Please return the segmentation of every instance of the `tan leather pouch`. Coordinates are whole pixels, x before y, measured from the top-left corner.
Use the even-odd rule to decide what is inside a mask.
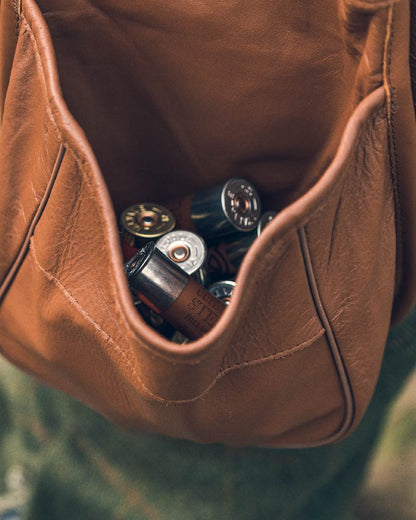
[[[202,442],[268,446],[313,446],[342,439],[357,426],[373,393],[392,316],[396,322],[406,315],[415,301],[415,239],[410,227],[415,221],[416,134],[409,67],[409,2],[372,1],[250,2],[226,2],[75,0],[22,0],[21,4],[5,0],[0,5],[0,105],[3,113],[0,140],[0,281],[0,345],[4,356],[35,377],[70,394],[120,424]],[[233,301],[215,328],[198,341],[182,346],[167,341],[146,325],[134,309],[124,274],[117,227],[117,215],[128,204],[143,200],[163,201],[222,183],[233,176],[247,177],[258,187],[266,208],[280,212],[250,249],[239,272]]]

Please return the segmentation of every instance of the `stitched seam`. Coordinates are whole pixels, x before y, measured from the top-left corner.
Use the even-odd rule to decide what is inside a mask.
[[[199,399],[209,392],[219,379],[223,377],[230,372],[236,370],[265,363],[269,361],[284,359],[309,347],[325,333],[323,328],[314,336],[299,344],[272,355],[245,362],[235,364],[217,373],[217,375],[201,394],[190,399],[178,400],[167,400],[162,398],[155,394],[145,385],[132,364],[124,352],[115,341],[90,315],[79,303],[76,299],[56,277],[45,269],[43,267],[38,260],[36,253],[33,237],[31,241],[30,253],[34,263],[38,270],[50,281],[55,284],[64,295],[77,309],[86,320],[105,338],[107,342],[112,344],[117,351],[126,361],[130,369],[132,374],[139,382],[148,395],[157,401],[162,403],[183,404],[192,402]]]
[[[18,36],[20,29],[20,22],[22,7],[22,0],[13,0],[13,4],[12,4],[15,15],[15,32],[16,36]]]
[[[126,327],[127,331],[132,338],[142,340],[142,338],[131,325],[127,319],[119,303],[118,294],[111,276],[108,276],[118,316],[122,321]],[[291,241],[283,239],[291,232],[296,231],[296,227],[293,227],[271,244],[271,248],[275,248],[269,255],[271,261],[264,261],[263,265],[270,269],[276,264],[276,253],[279,253]],[[312,219],[319,211],[319,210],[327,205],[327,200],[346,175],[340,175],[336,180],[331,188],[327,193],[326,199],[304,220],[300,221],[300,225],[304,225]],[[87,171],[80,166],[85,166],[71,145],[67,145],[68,152],[70,151],[89,187],[93,190],[93,187]],[[34,43],[42,74],[46,76],[45,72],[43,68],[39,49],[30,24],[23,15],[24,20],[31,38]],[[151,348],[143,342],[141,346],[169,362],[173,364],[184,361],[175,358],[171,358]],[[63,140],[54,116],[48,103],[48,113],[61,140]],[[357,140],[360,138],[365,126],[364,124],[357,136],[353,146],[356,146]],[[107,249],[110,250],[107,236],[105,235]],[[276,249],[276,242],[280,243]],[[374,117],[378,116],[378,111]]]
[[[147,346],[140,335],[134,333],[121,308],[118,298],[118,294],[113,279],[113,272],[109,269],[107,278],[109,281],[111,289],[111,293],[115,306],[115,311],[117,312],[117,316],[124,324],[131,338],[136,339],[134,340],[140,339],[142,342],[141,346],[154,353],[152,349]],[[69,150],[73,157],[74,162],[75,161],[82,178],[86,183],[86,188],[90,189],[91,195],[95,193],[94,187],[86,169],[83,168],[84,164],[71,147]],[[104,234],[104,238],[107,250],[110,250],[107,234]],[[171,361],[168,357],[167,360]],[[81,308],[82,306],[79,302]],[[83,310],[87,313],[87,311]]]
[[[304,258],[309,255],[310,269],[305,266],[309,282],[311,277],[315,283],[315,290],[311,290],[318,315],[327,332],[328,344],[334,357],[334,361],[343,391],[346,406],[346,410],[344,420],[340,428],[326,439],[325,442],[333,442],[341,437],[343,437],[350,428],[354,419],[354,396],[346,367],[330,321],[323,303],[321,299],[309,251],[309,234],[305,222],[305,227],[298,229],[298,233]],[[389,10],[388,22],[386,27],[385,54],[390,37],[393,15],[393,2]],[[390,92],[386,92],[387,104],[387,118],[388,126],[392,125],[391,117],[392,99]],[[371,123],[369,122],[361,128],[360,139]],[[382,112],[382,108],[374,116],[371,122],[375,127],[377,115]],[[351,400],[351,407],[348,411],[348,403],[347,394]],[[391,63],[391,48],[390,46],[389,61],[389,68]],[[385,71],[385,60],[383,60],[383,76]],[[328,206],[330,197],[326,197],[327,204]],[[394,131],[392,126],[393,138],[393,146],[394,144]],[[301,237],[302,232],[304,237],[304,242]],[[317,310],[320,305],[322,311]],[[356,143],[353,144],[355,149]],[[305,247],[307,251],[305,255]]]
[[[402,243],[403,239],[402,232],[402,213],[400,199],[400,185],[398,167],[398,158],[394,122],[393,116],[395,107],[395,90],[392,86],[391,81],[392,52],[394,32],[394,5],[389,8],[384,46],[383,61],[383,81],[386,94],[387,108],[388,134],[388,143],[389,159],[391,170],[391,176],[395,208],[395,220],[397,240],[396,241],[396,281],[395,294],[396,296],[402,283]]]
[[[300,221],[296,230],[298,230],[305,226],[318,216],[323,210],[327,209],[330,204],[331,197],[341,183],[346,180],[347,174],[345,174],[347,162],[352,160],[357,152],[357,143],[363,139],[363,135],[367,133],[370,126],[375,126],[378,118],[384,121],[384,107],[382,107],[370,118],[362,126],[357,134],[348,156],[344,163],[344,168],[342,174],[332,183],[331,188],[327,191],[323,200],[310,214]]]
[[[35,262],[47,278],[54,282],[66,296],[69,299],[77,306],[79,310],[84,316],[89,321],[116,346],[119,352],[126,360],[145,390],[149,392],[152,397],[165,402],[165,400],[161,399],[148,390],[140,379],[123,350],[118,347],[114,341],[92,318],[79,303],[73,297],[59,280],[45,270],[37,261],[36,257],[34,257]],[[204,395],[215,383],[220,378],[234,369],[241,368],[265,362],[274,359],[282,359],[295,352],[296,347],[283,352],[257,360],[254,360],[240,364],[234,365],[218,373],[216,377],[211,384],[200,396]],[[71,145],[69,148],[74,158],[90,188],[93,188],[87,171],[80,167],[82,163]],[[36,39],[31,31],[29,31],[30,36],[36,48],[37,58],[44,75],[43,67]],[[51,110],[49,104],[47,104],[48,114],[54,124],[56,133],[62,138]],[[338,186],[338,184],[346,175],[342,175],[337,178],[335,183],[327,193],[328,198]],[[304,222],[309,222],[326,204],[324,200],[324,203],[320,204],[314,211]],[[123,311],[120,316],[125,324],[127,324],[129,331],[133,332],[135,337],[140,336],[134,331],[126,320]],[[279,237],[279,249],[283,247],[282,239],[283,237]],[[117,296],[114,285],[111,281],[112,293]],[[115,299],[119,314],[120,312],[118,298]],[[31,29],[30,24],[25,20],[27,26]],[[295,229],[290,229],[285,235],[293,231]],[[275,242],[272,247],[277,247]],[[187,401],[175,401],[178,403]],[[36,255],[34,249],[32,254]],[[356,145],[357,137],[354,145]],[[34,245],[32,240],[32,246]]]
[[[311,295],[313,299],[316,311],[320,321],[325,330],[328,344],[342,389],[345,405],[345,410],[344,419],[341,425],[329,438],[335,439],[341,436],[347,432],[353,421],[354,417],[354,396],[346,367],[332,325],[321,297],[313,263],[309,247],[309,240],[307,228],[305,227],[298,231],[299,242],[304,262],[305,270],[308,280]]]
[[[117,344],[107,332],[103,330],[101,326],[92,318],[77,300],[56,277],[45,269],[40,263],[37,257],[33,236],[30,240],[30,251],[33,261],[39,272],[40,272],[50,281],[56,285],[56,286],[64,295],[77,309],[84,318],[104,337],[107,342],[112,344],[118,352],[126,361],[132,373],[142,385],[144,389],[150,396],[159,400],[154,394],[147,389],[147,387],[143,384],[141,379],[136,372],[130,361],[122,349]]]
[[[36,62],[42,76],[42,88],[46,99],[48,99],[48,94],[45,80],[46,74],[43,65],[38,45],[31,26],[24,15],[22,13],[22,18],[24,21],[35,50]],[[82,166],[85,166],[85,164],[74,150],[72,146],[65,143],[67,151],[70,151],[77,165],[80,172],[90,188],[94,192],[91,180],[88,174]],[[121,309],[118,299],[118,294],[111,276],[112,272],[110,270],[108,278],[109,279],[113,298],[116,305],[118,316],[123,322],[130,332],[131,329],[130,325]],[[56,135],[61,142],[65,141],[60,131],[52,111],[49,102],[46,105],[49,118],[54,128]],[[105,235],[107,250],[110,250],[107,236]],[[135,334],[135,337],[141,339],[139,335]],[[101,212],[103,209],[100,204]]]
[[[70,151],[83,177],[92,191],[95,192],[93,188],[92,182],[87,172],[84,168],[85,164],[80,158],[72,146],[65,142],[59,128],[52,111],[48,102],[46,106],[48,115],[57,136],[59,140],[65,144],[67,151]],[[33,44],[36,57],[36,62],[42,76],[42,86],[46,100],[48,98],[48,94],[45,80],[46,74],[43,65],[38,45],[31,26],[22,12],[22,18],[24,21],[30,37]],[[142,339],[132,328],[121,308],[118,298],[118,293],[114,284],[112,275],[112,271],[108,271],[110,284],[113,298],[118,316],[122,321],[131,335],[135,339]],[[107,235],[105,233],[104,238],[108,251],[110,249]],[[101,204],[100,205],[101,211],[104,211]],[[147,345],[143,344],[148,349]]]
[[[332,442],[341,437],[347,432],[353,423],[354,415],[354,395],[346,366],[343,360],[342,354],[335,337],[330,319],[320,296],[318,283],[316,279],[312,261],[309,253],[311,273],[311,278],[315,279],[317,297],[324,314],[324,320],[326,320],[330,329],[330,334],[332,337],[332,341],[328,339],[329,346],[333,352],[332,342],[334,344],[336,355],[334,357],[334,363],[339,375],[342,388],[345,396],[350,395],[352,403],[350,413],[346,412],[344,423],[335,433],[326,440],[326,442]],[[303,231],[305,238],[305,249],[309,250],[310,237],[308,228],[306,227],[298,229],[299,239]],[[366,136],[368,128],[371,124],[376,128],[377,120],[376,122],[377,114],[372,121],[368,122],[364,129]],[[354,150],[353,163],[357,164],[358,147]],[[317,313],[322,323],[323,323],[320,312],[317,309]],[[385,118],[381,118],[379,122],[385,122]],[[306,268],[306,270],[309,280],[309,272]],[[344,401],[348,402],[346,396]],[[316,293],[311,289],[312,294]],[[352,175],[356,175],[356,170]],[[303,254],[304,258],[308,255]],[[328,197],[328,205],[330,203]],[[315,297],[313,297],[315,303]]]
[[[21,18],[24,23],[25,27],[34,46],[36,64],[41,76],[41,86],[44,96],[48,101],[46,104],[46,110],[55,132],[56,136],[60,142],[64,142],[64,140],[56,122],[50,106],[47,87],[45,77],[46,79],[46,74],[43,65],[38,45],[33,33],[30,25],[27,21],[23,14]],[[65,142],[66,149],[68,147]]]
[[[19,250],[0,285],[0,305],[7,293],[24,260],[29,248],[30,240],[34,233],[37,225],[46,207],[57,177],[59,173],[66,151],[65,147],[61,145],[58,150],[54,163],[51,174],[39,204],[26,230]]]
[[[22,11],[22,0],[13,0],[13,8],[16,15],[16,16],[20,16]]]
[[[171,400],[166,402],[170,404],[180,404],[193,402],[205,396],[215,385],[218,381],[231,372],[239,369],[248,368],[273,361],[280,361],[305,350],[313,346],[317,340],[325,334],[325,330],[321,329],[317,334],[305,341],[293,347],[272,355],[245,362],[235,364],[219,372],[207,388],[202,393],[195,397],[187,400]]]
[[[345,167],[342,173],[335,180],[319,205],[309,214],[299,221],[297,225],[290,228],[284,233],[277,238],[273,237],[270,240],[270,250],[261,258],[262,264],[258,267],[262,272],[273,269],[278,263],[293,239],[287,237],[294,232],[296,233],[299,229],[305,226],[317,217],[320,213],[328,208],[332,194],[337,190],[340,183],[345,182],[347,176]],[[363,135],[367,134],[370,126],[376,126],[377,120],[384,121],[385,108],[382,106],[370,117],[362,125],[357,133],[349,154],[344,163],[344,167],[350,161],[352,161],[357,151],[357,143],[363,139]]]

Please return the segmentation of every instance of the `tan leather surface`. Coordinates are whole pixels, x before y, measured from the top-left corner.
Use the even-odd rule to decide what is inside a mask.
[[[415,299],[415,241],[409,237],[414,228],[416,139],[409,67],[409,3],[357,1],[265,2],[156,2],[61,0],[58,9],[52,0],[23,0],[18,40],[4,38],[17,19],[9,1],[1,0],[0,54],[3,115],[0,143],[0,174],[7,188],[0,192],[0,227],[5,246],[0,249],[0,346],[4,356],[41,380],[59,388],[123,425],[203,442],[222,442],[235,445],[306,446],[336,441],[351,432],[361,419],[374,389],[393,310],[396,321],[406,315]],[[241,267],[232,302],[214,329],[196,342],[183,346],[170,343],[148,327],[136,312],[124,277],[116,216],[126,205],[142,200],[171,201],[225,181],[232,176],[246,177],[258,187],[266,208],[280,211],[249,251]]]
[[[412,307],[415,302],[416,272],[415,265],[416,237],[414,225],[416,221],[416,184],[415,180],[416,162],[416,136],[415,113],[412,95],[409,68],[409,43],[410,39],[409,30],[414,38],[415,27],[414,22],[410,28],[409,2],[401,2],[391,13],[391,29],[386,47],[385,72],[385,82],[389,127],[390,164],[393,176],[395,190],[396,221],[398,236],[398,248],[396,302],[393,317],[393,323],[400,321]]]
[[[0,34],[0,68],[1,72],[0,87],[0,121],[3,110],[3,105],[8,85],[18,33],[18,16],[15,12],[12,2],[6,2],[2,1],[0,4],[0,25],[1,29]]]

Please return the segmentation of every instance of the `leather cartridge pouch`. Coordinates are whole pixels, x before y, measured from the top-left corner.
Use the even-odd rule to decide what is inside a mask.
[[[72,395],[119,424],[201,442],[280,447],[314,446],[342,439],[358,425],[375,389],[389,327],[405,317],[415,302],[416,138],[409,46],[414,44],[410,24],[414,6],[408,1],[370,0],[246,1],[96,0],[2,0],[0,4],[0,104],[2,121],[0,139],[0,349],[9,360],[42,381]],[[173,344],[148,327],[135,310],[123,270],[116,218],[125,207],[139,201],[168,202],[223,183],[232,177],[245,177],[257,186],[265,208],[279,213],[249,250],[240,268],[233,300],[216,326],[199,340],[185,345]]]

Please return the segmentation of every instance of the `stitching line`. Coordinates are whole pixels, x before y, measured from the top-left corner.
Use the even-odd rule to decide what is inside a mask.
[[[330,188],[326,193],[325,196],[321,202],[310,214],[300,221],[296,230],[296,231],[308,224],[330,205],[330,198],[338,188],[339,184],[345,181],[347,174],[345,173],[349,166],[357,151],[357,144],[363,139],[363,135],[368,133],[369,126],[375,127],[377,123],[377,120],[384,121],[384,117],[385,108],[381,107],[370,117],[366,120],[357,133],[354,142],[351,146],[351,149],[348,156],[345,161],[343,171],[341,175],[335,179]]]
[[[46,81],[45,79],[47,76],[44,69],[42,59],[40,54],[38,45],[33,33],[30,25],[27,21],[23,14],[22,16],[22,21],[23,21],[33,45],[34,45],[35,57],[37,66],[40,70],[42,79],[41,84],[43,92],[45,99],[49,101],[46,104],[46,110],[55,132],[56,136],[60,142],[64,142],[62,135],[56,122],[50,106],[50,101]],[[66,148],[70,148],[66,144],[65,142]]]
[[[76,307],[86,320],[90,322],[106,339],[114,345],[117,350],[126,360],[130,368],[148,394],[154,399],[159,402],[180,404],[195,401],[207,393],[216,383],[221,378],[233,370],[256,365],[273,360],[283,359],[310,346],[315,341],[324,334],[324,329],[312,338],[296,346],[276,354],[255,360],[236,364],[218,373],[211,383],[200,395],[188,400],[172,401],[165,400],[154,394],[146,387],[139,377],[129,359],[124,352],[115,342],[87,312],[69,292],[61,282],[41,266],[36,257],[33,241],[31,237],[31,248],[33,259],[37,267],[44,275],[48,279],[53,282]],[[45,74],[36,39],[33,34],[29,23],[25,18],[25,22],[29,29],[29,33],[32,41],[35,47],[36,58],[44,78]],[[79,166],[84,165],[71,145],[70,150],[83,176],[92,190],[93,187],[87,171]],[[49,104],[47,104],[47,110],[50,118],[60,139],[63,140]],[[305,223],[309,222],[321,209],[327,205],[325,200],[305,219]],[[334,184],[328,192],[328,196],[336,189],[345,175],[340,175]],[[131,327],[121,311],[120,316],[127,325],[129,330],[134,333],[134,337],[140,337]],[[113,295],[117,295],[114,284],[111,281],[111,286],[113,291]],[[120,311],[119,303],[117,298],[115,298],[119,313]],[[283,245],[281,241],[283,237],[279,237],[280,247]],[[293,231],[295,229],[290,229],[285,235]],[[358,138],[358,134],[354,145],[356,144]],[[273,262],[267,262],[270,266]],[[360,134],[364,131],[362,127]],[[276,243],[272,245],[276,247]]]
[[[25,26],[33,44],[36,57],[36,61],[42,76],[42,86],[45,97],[49,101],[46,105],[46,109],[50,120],[53,126],[58,139],[65,144],[67,151],[70,152],[78,167],[79,171],[86,182],[91,191],[95,192],[91,179],[85,167],[89,164],[82,160],[81,159],[73,147],[64,140],[50,106],[50,101],[45,80],[46,74],[43,65],[38,45],[31,26],[23,12],[22,14],[22,18],[25,24]],[[142,340],[141,336],[132,328],[121,308],[118,297],[118,292],[115,286],[112,275],[112,271],[109,271],[108,279],[110,283],[113,299],[115,303],[115,308],[118,316],[124,324],[128,332],[132,338]],[[104,239],[108,250],[110,250],[107,234],[105,234]],[[141,346],[142,346],[154,353],[143,341]],[[100,205],[101,212],[103,210],[101,203]]]
[[[82,161],[72,146],[65,142],[50,106],[50,101],[45,80],[46,74],[43,65],[37,41],[33,33],[32,27],[25,17],[24,13],[22,13],[22,18],[30,38],[34,47],[37,65],[40,70],[42,78],[42,87],[45,97],[49,101],[46,105],[46,109],[50,120],[57,136],[60,141],[65,144],[67,151],[71,153],[78,167],[78,169],[91,191],[94,192],[93,185],[88,173],[84,167],[88,164]],[[143,339],[133,331],[121,308],[118,298],[118,293],[116,290],[112,277],[112,271],[109,272],[108,280],[109,278],[113,298],[118,316],[123,322],[131,336],[136,339]],[[104,238],[108,250],[110,250],[107,236],[105,233]],[[100,206],[101,212],[103,210],[100,204]],[[149,348],[143,343],[146,348]]]
[[[213,387],[217,381],[232,371],[265,363],[271,361],[284,359],[301,351],[313,345],[316,340],[323,336],[325,332],[323,328],[315,335],[303,342],[295,346],[274,354],[253,360],[235,364],[219,372],[217,375],[202,393],[189,399],[177,400],[170,400],[164,399],[154,393],[145,385],[132,364],[124,352],[117,344],[113,338],[105,331],[101,327],[79,303],[60,281],[52,274],[43,268],[39,262],[36,254],[34,241],[32,237],[30,250],[33,261],[38,270],[51,282],[55,284],[57,287],[91,325],[122,355],[126,361],[132,373],[140,383],[148,395],[159,402],[167,404],[180,404],[189,403],[198,400],[209,392]]]
[[[348,431],[354,417],[354,398],[347,370],[330,320],[321,297],[309,246],[309,238],[307,235],[307,228],[305,227],[298,230],[298,235],[308,281],[311,295],[313,299],[317,313],[322,324],[325,329],[328,343],[342,388],[345,404],[345,411],[343,423],[329,438],[338,438]]]
[[[33,236],[30,240],[30,250],[31,256],[36,267],[47,279],[56,285],[56,286],[64,295],[77,309],[80,313],[104,338],[107,342],[112,344],[117,351],[126,361],[131,371],[132,375],[136,377],[142,385],[144,389],[150,396],[159,400],[142,382],[141,378],[139,377],[130,361],[123,350],[121,349],[108,333],[101,328],[101,327],[90,315],[57,278],[51,273],[44,269],[38,260]]]
[[[20,20],[22,9],[22,0],[13,0],[13,4],[12,4],[15,15],[15,33],[17,37],[19,35],[20,27]]]
[[[322,324],[325,328],[329,347],[330,347],[338,373],[343,391],[346,405],[346,409],[343,423],[337,431],[332,435],[325,439],[326,442],[333,442],[346,434],[353,423],[355,403],[354,402],[354,396],[346,367],[330,321],[320,296],[319,289],[315,275],[309,249],[308,238],[308,230],[306,226],[298,228],[298,235],[305,264],[305,268],[310,286],[311,292],[317,312]],[[389,11],[385,43],[390,39],[393,8],[392,4]],[[365,125],[361,128],[360,137],[361,138],[365,130],[369,129],[370,123],[375,127],[377,116],[382,112],[381,108],[373,117],[371,121],[367,121]],[[390,106],[391,100],[390,95],[386,93],[388,107]],[[389,107],[387,111],[387,118],[389,124]],[[383,59],[383,74],[384,72],[385,63]],[[354,144],[354,150],[356,150],[355,143]],[[327,197],[328,203],[329,205],[329,197]],[[314,214],[318,213],[317,210]]]
[[[0,305],[12,283],[22,264],[29,249],[30,241],[35,231],[37,225],[45,209],[61,167],[65,155],[66,149],[62,144],[58,151],[52,170],[51,174],[40,202],[23,237],[23,241],[18,252],[11,265],[5,277],[0,284]]]
[[[396,232],[397,236],[396,245],[396,271],[395,296],[396,296],[402,283],[402,243],[403,239],[402,232],[402,214],[400,198],[400,187],[398,163],[398,158],[393,114],[395,110],[395,90],[392,86],[391,81],[392,52],[394,32],[393,33],[394,13],[394,6],[389,7],[388,18],[384,45],[383,62],[383,81],[386,94],[387,108],[388,134],[388,145],[393,191],[394,195]]]
[[[131,338],[142,341],[141,346],[170,363],[174,365],[182,361],[175,358],[171,358],[167,355],[157,352],[153,349],[149,348],[142,338],[130,324],[121,308],[118,298],[118,293],[112,278],[112,272],[110,271],[108,276],[118,317],[122,320]],[[86,164],[82,161],[73,147],[67,143],[65,143],[68,152],[70,152],[78,167],[79,171],[93,193],[94,189],[90,178],[88,172],[85,168]],[[278,259],[279,261],[282,254],[276,259],[277,254],[281,252],[287,246],[288,240],[284,240],[288,234],[295,230],[291,229],[276,241],[280,244],[276,247],[276,242],[271,246],[276,248],[274,251],[271,251],[269,256],[273,262],[265,262],[268,268],[273,267]],[[39,65],[43,78],[46,76],[41,57],[38,45],[31,26],[23,14],[24,22],[33,43],[38,65]],[[61,141],[64,142],[64,140],[49,104],[48,102],[47,107],[47,111],[56,133]],[[103,238],[106,241],[107,249],[110,250],[107,235]]]
[[[276,253],[280,253],[285,247],[289,241],[285,239],[287,235],[296,230],[295,226],[271,244],[271,248],[277,249],[269,252],[268,258],[272,261],[263,261],[264,266],[269,269],[276,265],[276,261],[280,259],[281,256],[276,260]],[[142,340],[138,332],[134,329],[125,316],[121,308],[118,298],[118,294],[111,276],[109,277],[112,293],[117,311],[118,316],[122,321],[126,327],[127,331],[132,338]],[[337,188],[339,183],[344,179],[345,175],[340,175],[333,184],[327,194],[327,196],[315,210],[303,220],[298,225],[305,225],[319,213],[319,211],[327,205],[327,199]],[[72,146],[66,144],[68,151],[70,151],[82,175],[86,181],[90,189],[93,190],[93,185],[83,162],[75,151]],[[23,14],[24,21],[35,47],[35,52],[37,56],[37,60],[40,66],[43,77],[46,77],[36,39],[29,23]],[[143,342],[141,346],[152,352],[153,354],[158,355],[174,365],[181,361],[176,358],[171,358],[150,348]],[[48,114],[60,139],[64,141],[60,132],[56,121],[48,103],[47,106]],[[364,124],[357,136],[353,146],[355,146],[364,130],[365,126]],[[110,250],[107,236],[105,236],[107,249]],[[374,114],[374,118],[378,115],[381,109]],[[280,244],[276,247],[276,242]]]

